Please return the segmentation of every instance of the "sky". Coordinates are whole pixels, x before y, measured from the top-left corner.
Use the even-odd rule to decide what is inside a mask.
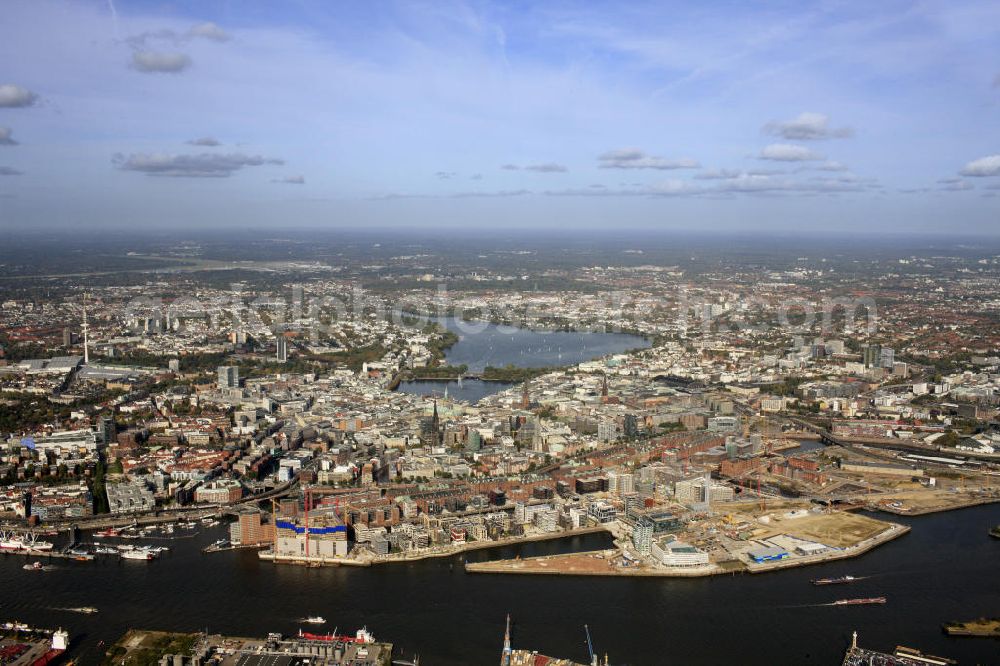
[[[0,229],[341,228],[396,227],[716,230],[1000,234],[1000,2],[874,2],[482,2],[443,0],[395,2],[269,1],[10,0],[0,5]]]

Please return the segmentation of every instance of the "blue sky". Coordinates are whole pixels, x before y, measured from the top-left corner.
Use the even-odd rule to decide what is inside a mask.
[[[3,4],[0,34],[0,226],[11,229],[45,226],[270,226],[638,227],[691,229],[1000,232],[1000,4],[985,2],[579,2],[220,2],[26,1]]]

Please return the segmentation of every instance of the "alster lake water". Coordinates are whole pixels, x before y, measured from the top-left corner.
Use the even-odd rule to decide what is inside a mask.
[[[463,321],[453,317],[436,320],[459,336],[459,341],[446,351],[445,363],[452,365],[467,365],[470,373],[480,373],[486,366],[502,367],[509,364],[524,368],[566,366],[638,348],[648,347],[650,343],[642,337],[623,333],[530,330],[492,324],[480,321]],[[399,391],[423,395],[444,395],[446,389],[450,397],[474,403],[483,397],[511,388],[512,383],[484,381],[472,379],[461,382],[433,380],[419,380],[400,384]]]
[[[618,665],[799,664],[838,665],[852,630],[859,630],[862,645],[889,650],[899,643],[970,664],[1000,664],[1000,641],[944,636],[940,627],[944,621],[997,615],[1000,604],[1000,541],[986,536],[990,526],[1000,522],[1000,504],[926,516],[895,519],[913,526],[911,533],[856,559],[768,574],[695,579],[651,579],[476,575],[463,573],[463,556],[368,568],[306,568],[262,563],[251,550],[204,554],[199,549],[224,535],[223,526],[207,529],[193,538],[165,541],[173,550],[152,563],[103,559],[90,563],[56,562],[55,569],[41,573],[22,570],[26,557],[0,556],[0,619],[17,619],[42,627],[65,626],[75,638],[74,648],[81,663],[96,663],[99,640],[109,644],[131,627],[262,636],[273,630],[287,634],[310,628],[298,619],[318,613],[328,620],[325,630],[353,631],[365,625],[380,639],[392,642],[407,655],[418,653],[426,666],[492,665],[498,662],[506,613],[514,619],[513,645],[586,662],[583,624],[588,624],[596,647]],[[469,561],[601,548],[609,543],[604,535],[589,536],[467,553]],[[887,596],[885,606],[832,607],[819,605],[842,597]],[[870,576],[852,585],[814,587],[812,578],[843,575]],[[97,606],[97,615],[79,615],[59,608]]]

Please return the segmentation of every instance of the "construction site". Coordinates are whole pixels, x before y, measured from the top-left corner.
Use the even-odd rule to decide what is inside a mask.
[[[718,513],[693,517],[678,531],[644,540],[622,520],[607,527],[616,536],[615,548],[607,550],[465,564],[469,573],[506,573],[568,575],[694,577],[750,572],[754,573],[826,562],[858,556],[909,531],[907,526],[852,513],[820,508],[806,500],[780,500],[763,510],[757,502],[735,502],[716,505]]]

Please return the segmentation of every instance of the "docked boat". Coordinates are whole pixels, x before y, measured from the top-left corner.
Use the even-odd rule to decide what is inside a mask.
[[[94,547],[95,553],[105,555],[116,555],[119,553],[118,549],[110,546],[98,545]]]
[[[310,624],[323,624],[327,621],[323,617],[319,616],[311,616],[304,619],[303,621]]]
[[[865,598],[843,599],[832,602],[832,605],[861,605],[884,604],[886,603],[886,597],[875,597],[873,598]]]
[[[149,561],[155,559],[156,555],[149,551],[142,549],[136,549],[132,550],[121,551],[121,559]]]
[[[331,642],[351,643],[359,645],[367,645],[375,642],[375,637],[365,627],[357,631],[355,636],[343,635],[338,635],[335,628],[334,633],[326,634],[313,634],[300,630],[298,636],[304,640]]]
[[[94,538],[115,538],[121,536],[118,530],[114,528],[110,528],[105,530],[99,531],[94,533]]]
[[[24,541],[18,537],[9,537],[0,539],[0,549],[5,550],[24,550],[25,546]]]
[[[812,585],[821,585],[840,584],[851,583],[866,578],[864,577],[857,577],[849,575],[833,578],[821,578],[812,580]]]
[[[33,535],[27,537],[23,540],[24,548],[33,551],[51,551],[55,546],[50,542],[39,540]]]

